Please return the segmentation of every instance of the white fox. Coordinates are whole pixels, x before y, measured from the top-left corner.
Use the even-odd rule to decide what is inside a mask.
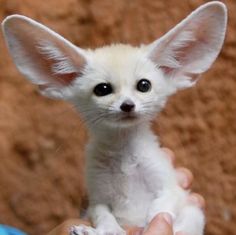
[[[146,226],[157,213],[166,212],[172,216],[174,232],[182,231],[190,235],[203,235],[205,219],[202,211],[197,207],[188,203],[187,198],[189,192],[185,191],[178,186],[174,170],[159,145],[157,138],[151,130],[150,125],[156,114],[160,112],[170,95],[174,94],[177,90],[193,86],[200,74],[206,71],[213,64],[221,49],[225,35],[227,19],[227,11],[225,5],[219,2],[210,2],[200,7],[175,27],[159,39],[148,45],[143,45],[136,47],[120,44],[107,46],[93,50],[86,50],[77,47],[46,27],[24,16],[14,15],[7,17],[2,24],[4,34],[9,50],[18,69],[31,82],[38,85],[42,94],[49,97],[68,101],[74,104],[86,122],[90,137],[86,153],[86,173],[89,201],[88,214],[95,228],[84,226],[74,226],[71,230],[71,234],[109,234],[116,235],[125,234],[122,225],[129,225]]]

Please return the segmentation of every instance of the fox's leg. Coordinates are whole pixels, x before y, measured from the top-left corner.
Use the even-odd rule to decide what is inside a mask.
[[[110,210],[107,205],[101,204],[95,204],[97,205],[90,206],[88,210],[89,217],[90,217],[95,228],[93,228],[89,226],[82,225],[78,226],[72,226],[71,231],[70,235],[123,235],[127,234],[125,232],[120,226],[117,222],[115,218],[110,211]]]
[[[186,205],[180,212],[174,223],[174,232],[176,232],[180,231],[187,235],[203,235],[204,233],[205,220],[203,211],[198,207],[194,205]]]
[[[174,231],[175,233],[180,231],[187,235],[203,235],[203,233],[205,222],[203,211],[195,205],[190,205],[188,201],[188,193],[179,188],[179,191],[178,189],[171,192],[171,191],[163,193],[160,197],[156,199],[151,203],[147,219],[148,224],[157,214],[165,212],[170,214],[172,216]]]

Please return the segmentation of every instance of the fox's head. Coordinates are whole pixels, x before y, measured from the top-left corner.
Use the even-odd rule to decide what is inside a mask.
[[[107,46],[93,50],[87,50],[79,48],[48,28],[24,16],[14,15],[7,17],[2,24],[4,35],[11,55],[19,71],[29,80],[38,86],[42,94],[52,98],[68,100],[77,107],[89,125],[98,125],[125,126],[152,119],[156,113],[160,111],[169,96],[178,90],[194,85],[200,74],[208,70],[217,57],[221,49],[225,36],[227,17],[227,13],[225,5],[219,2],[210,2],[200,7],[162,37],[148,45],[143,45],[139,47],[133,47],[129,45],[118,44]]]

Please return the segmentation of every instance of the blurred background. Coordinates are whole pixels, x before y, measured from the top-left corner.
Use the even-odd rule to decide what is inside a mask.
[[[17,71],[8,54],[1,33],[0,38],[0,222],[18,227],[33,235],[42,235],[67,218],[78,217],[80,212],[86,207],[87,201],[83,179],[84,147],[87,137],[86,131],[79,117],[70,106],[60,101],[52,101],[39,95],[36,88],[25,80]],[[170,99],[166,108],[156,120],[154,128],[158,134],[163,145],[172,149],[177,157],[177,164],[191,169],[195,176],[193,190],[203,195],[207,201],[207,222],[206,235],[234,235],[236,227],[236,94],[236,0],[224,0],[229,10],[229,20],[227,36],[223,50],[216,62],[209,72],[205,73],[202,80],[192,89],[181,91]],[[134,45],[151,42],[166,32],[194,9],[207,1],[201,0],[96,0],[0,0],[0,18],[1,22],[7,15],[18,13],[31,17],[58,32],[78,46],[86,48],[92,48],[115,42],[129,43]]]

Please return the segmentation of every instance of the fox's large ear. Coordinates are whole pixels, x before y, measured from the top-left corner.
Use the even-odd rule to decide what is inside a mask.
[[[198,75],[206,71],[212,64],[214,62],[220,51],[224,40],[226,30],[227,18],[227,10],[224,4],[219,2],[210,2],[200,7],[193,12],[175,27],[162,37],[148,46],[148,57],[155,63],[158,68],[162,70],[166,77],[169,77],[171,81],[176,88],[183,88],[188,87],[194,84]]]
[[[13,58],[16,65],[20,72],[33,83],[38,85],[42,93],[47,96],[54,98],[63,98],[63,90],[73,83],[73,81],[81,75],[86,64],[86,56],[84,50],[78,48],[62,37],[48,28],[24,16],[16,15],[12,15],[5,19],[2,24],[4,34],[10,53]]]

